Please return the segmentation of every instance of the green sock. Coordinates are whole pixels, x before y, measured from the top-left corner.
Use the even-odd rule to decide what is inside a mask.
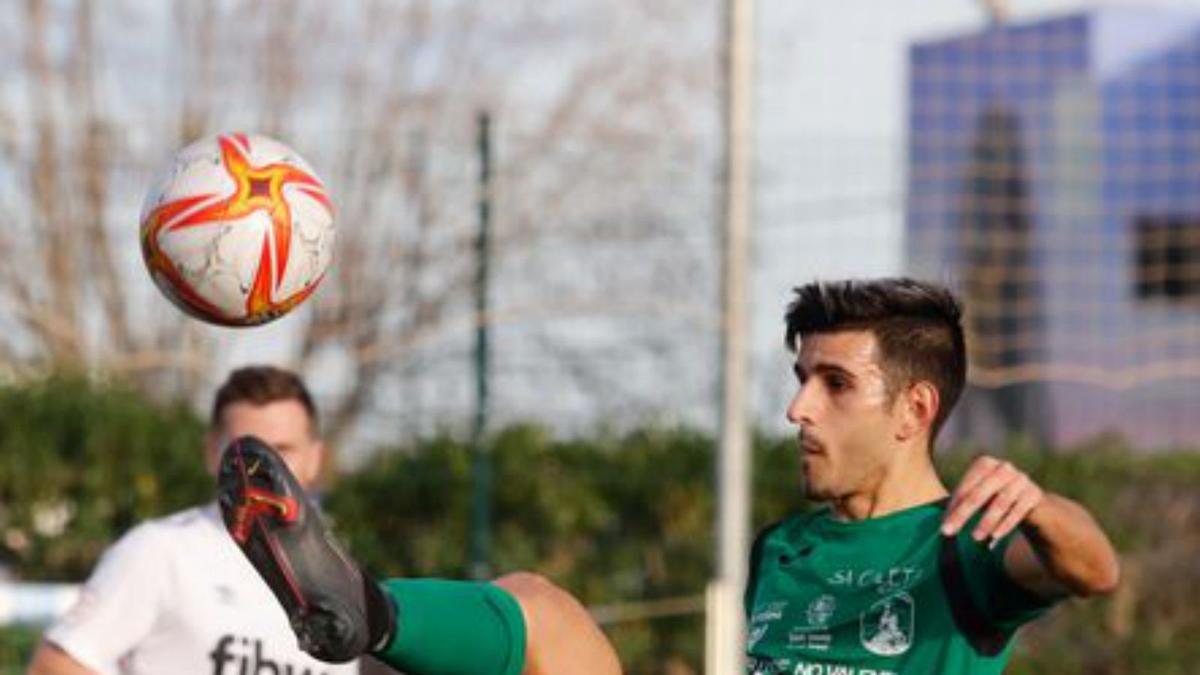
[[[526,629],[522,611],[514,598],[506,591],[490,583],[453,581],[430,579],[394,579],[383,582],[382,587],[394,603],[397,613],[395,634],[387,645],[374,654],[384,662],[411,675],[519,675],[524,666]]]

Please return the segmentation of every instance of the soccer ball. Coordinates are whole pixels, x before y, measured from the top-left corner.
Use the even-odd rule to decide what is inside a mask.
[[[240,327],[262,324],[283,316],[313,293],[329,266],[334,242],[333,207],[323,185],[305,160],[284,144],[265,136],[234,133],[199,140],[177,153],[148,193],[141,217],[141,242],[144,261],[157,286],[174,304],[193,317],[222,326]]]

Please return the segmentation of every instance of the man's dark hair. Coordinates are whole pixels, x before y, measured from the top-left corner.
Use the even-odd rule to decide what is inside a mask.
[[[213,401],[210,418],[210,425],[215,429],[221,425],[223,411],[231,405],[240,402],[261,406],[280,401],[295,400],[303,406],[309,417],[311,433],[316,434],[318,429],[318,416],[315,404],[307,388],[299,376],[290,371],[271,366],[249,366],[234,370],[218,390]]]
[[[848,330],[868,330],[875,336],[879,344],[880,364],[891,399],[910,383],[922,380],[930,382],[939,391],[940,405],[930,431],[930,446],[962,393],[966,376],[966,350],[961,322],[962,306],[953,293],[941,285],[905,278],[812,282],[795,289],[796,297],[788,307],[786,315],[786,341],[788,349],[795,349],[797,337]]]

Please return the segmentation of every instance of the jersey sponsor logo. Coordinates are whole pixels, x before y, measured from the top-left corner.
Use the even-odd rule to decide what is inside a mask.
[[[862,668],[846,665],[797,662],[790,675],[898,675],[894,671],[869,668]]]
[[[794,628],[788,635],[788,648],[795,650],[806,650],[826,652],[830,649],[832,642],[832,634],[824,632],[813,632],[799,628]]]
[[[761,640],[765,635],[769,628],[769,624],[763,624],[752,627],[747,638],[748,649],[753,649]]]
[[[209,654],[213,666],[212,675],[328,675],[328,671],[313,670],[311,666],[297,665],[269,658],[263,652],[263,643],[261,639],[253,639],[226,634],[222,636]]]
[[[900,592],[887,597],[875,603],[860,616],[860,637],[863,647],[875,654],[882,656],[896,656],[904,653],[911,647],[913,640],[915,613],[915,604],[913,598],[906,593]]]
[[[780,675],[788,672],[788,667],[790,662],[786,659],[775,659],[760,657],[750,657],[747,661],[747,669],[746,671],[748,675]]]
[[[746,671],[748,675],[898,675],[895,671],[871,668],[861,668],[856,666],[798,661],[793,665],[789,659],[770,659],[761,657],[748,659]]]
[[[788,648],[796,650],[803,649],[818,651],[828,651],[832,643],[832,636],[827,629],[837,607],[837,602],[833,595],[823,594],[809,602],[804,612],[804,622],[793,626],[788,635]]]
[[[881,594],[885,595],[898,591],[906,590],[914,586],[923,574],[920,568],[900,566],[890,568],[886,570],[868,569],[864,570],[842,569],[837,570],[826,579],[826,583],[834,587],[867,588],[873,587]]]
[[[820,596],[812,601],[806,609],[806,615],[807,627],[811,629],[821,629],[827,627],[836,609],[836,599],[831,595],[826,594]]]
[[[788,601],[775,601],[760,605],[755,607],[751,617],[751,624],[762,624],[777,621],[781,619],[784,611],[788,605]]]

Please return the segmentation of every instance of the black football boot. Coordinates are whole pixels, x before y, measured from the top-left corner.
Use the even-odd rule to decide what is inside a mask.
[[[376,582],[346,555],[282,458],[269,445],[252,435],[235,439],[225,450],[218,472],[218,499],[225,527],[284,608],[302,649],[321,661],[336,663],[350,661],[365,652],[385,646],[394,629],[395,609]]]

